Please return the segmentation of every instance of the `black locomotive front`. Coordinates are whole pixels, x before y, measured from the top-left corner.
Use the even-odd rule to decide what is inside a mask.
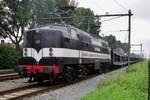
[[[54,30],[40,29],[37,29],[28,31],[24,34],[23,51],[23,56],[19,63],[18,69],[19,73],[23,75],[24,76],[31,77],[39,77],[43,79],[43,74],[46,75],[48,79],[53,78],[49,76],[52,74],[51,76],[55,77],[54,76],[54,74],[60,74],[60,69],[58,64],[57,61],[56,57],[53,57],[53,48],[60,48],[62,45],[61,39],[62,33],[59,31]],[[44,77],[45,78],[46,78],[45,76]]]

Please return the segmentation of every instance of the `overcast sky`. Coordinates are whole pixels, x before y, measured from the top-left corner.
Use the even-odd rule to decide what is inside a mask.
[[[150,56],[150,11],[149,13],[150,7],[150,0],[77,0],[79,3],[78,7],[82,7],[91,8],[94,12],[96,14],[105,14],[107,11],[109,14],[128,13],[128,11],[130,8],[133,14],[134,14],[132,17],[132,21],[131,44],[138,44],[142,43],[143,45],[144,50],[148,57],[149,54]],[[102,25],[102,33],[99,34],[102,34],[107,35],[112,34],[116,36],[117,38],[123,42],[127,42],[128,34],[128,32],[126,31],[119,31],[122,30],[127,30],[128,28],[128,17],[121,17],[121,18],[110,21],[104,22]],[[134,52],[139,53],[140,47],[132,47],[132,52]],[[105,20],[104,18],[101,20]]]

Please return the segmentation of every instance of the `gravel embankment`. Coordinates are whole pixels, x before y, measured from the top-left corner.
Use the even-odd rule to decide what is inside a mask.
[[[84,80],[75,84],[71,85],[58,89],[54,90],[55,91],[50,91],[39,95],[28,98],[24,98],[24,100],[80,100],[80,98],[96,88],[96,86],[102,82],[106,79],[108,79],[112,77],[112,75],[114,75],[122,73],[126,68],[122,68],[122,69],[117,70],[106,74],[100,75],[90,79],[86,80]]]
[[[27,79],[23,78],[21,79],[9,80],[0,82],[0,91],[8,90],[11,89],[23,86],[29,85],[29,83],[27,83]]]

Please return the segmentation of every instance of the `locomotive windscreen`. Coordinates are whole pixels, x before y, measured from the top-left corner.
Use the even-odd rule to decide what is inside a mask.
[[[26,48],[33,48],[37,50],[39,52],[40,49],[43,48],[56,47],[60,47],[60,42],[61,44],[60,39],[60,33],[59,31],[45,30],[39,30],[39,32],[37,32],[34,30],[30,31],[27,31],[24,35],[24,42],[23,46]]]

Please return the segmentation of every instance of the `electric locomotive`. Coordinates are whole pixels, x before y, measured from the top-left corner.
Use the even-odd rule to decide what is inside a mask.
[[[23,46],[23,56],[21,60],[19,61],[18,70],[19,74],[25,77],[29,77],[29,81],[36,81],[40,82],[44,80],[49,80],[53,81],[60,78],[64,78],[65,80],[70,81],[78,77],[84,77],[86,74],[96,72],[100,72],[103,70],[108,70],[109,66],[111,62],[111,51],[109,47],[107,42],[97,37],[91,35],[79,29],[69,25],[61,24],[51,24],[49,25],[29,30],[24,33]]]

